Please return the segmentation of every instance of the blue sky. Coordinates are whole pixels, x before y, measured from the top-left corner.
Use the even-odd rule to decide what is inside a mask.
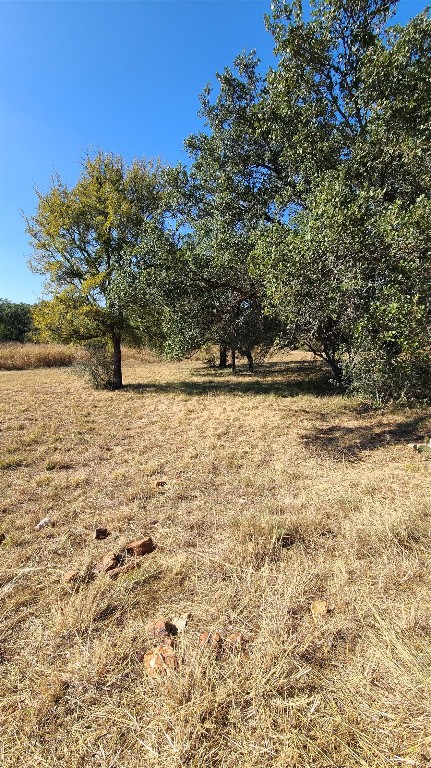
[[[21,211],[31,216],[36,208],[35,185],[43,192],[48,190],[52,174],[58,171],[65,182],[72,185],[77,181],[84,152],[98,149],[119,153],[129,160],[136,156],[159,157],[171,164],[187,160],[183,150],[183,139],[203,125],[197,116],[199,94],[207,82],[214,82],[215,73],[231,63],[238,52],[255,48],[265,69],[272,60],[272,39],[265,29],[262,16],[269,11],[269,0],[204,0],[78,1],[0,0],[0,297],[33,303],[41,296],[42,279],[31,273],[26,265],[29,248]],[[402,23],[422,10],[427,4],[421,0],[400,0],[397,20]]]

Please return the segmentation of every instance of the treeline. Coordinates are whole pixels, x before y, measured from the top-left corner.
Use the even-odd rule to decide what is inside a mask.
[[[52,298],[39,304],[34,316],[42,338],[108,342],[112,351],[112,386],[121,387],[121,343],[142,341],[165,353],[179,358],[209,341],[220,345],[222,366],[229,350],[246,355],[251,368],[255,348],[302,345],[326,361],[336,384],[380,400],[428,398],[431,381],[431,162],[431,21],[427,9],[403,27],[390,25],[397,0],[313,0],[310,18],[304,18],[300,3],[273,2],[266,22],[274,38],[277,67],[262,75],[256,55],[244,53],[219,75],[216,93],[208,86],[200,97],[204,129],[185,140],[190,159],[189,166],[165,167],[159,163],[136,160],[128,167],[121,157],[101,152],[86,159],[80,179],[71,190],[55,177],[47,194],[39,193],[37,213],[26,221],[33,248],[32,268],[46,275]]]
[[[22,343],[29,339],[33,329],[32,312],[32,308],[30,304],[12,302],[7,299],[0,298],[0,342],[18,342]]]

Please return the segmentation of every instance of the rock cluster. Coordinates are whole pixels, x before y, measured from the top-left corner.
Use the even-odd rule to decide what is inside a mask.
[[[154,540],[150,537],[147,537],[134,540],[128,544],[123,550],[118,553],[112,550],[105,553],[101,559],[95,563],[89,565],[84,573],[76,570],[69,570],[63,574],[62,581],[65,584],[80,584],[88,582],[101,575],[106,574],[109,578],[114,579],[139,567],[141,563],[139,558],[152,552],[155,548]],[[106,536],[99,537],[95,536],[95,538],[105,538]],[[101,530],[106,531],[106,529],[96,529],[96,531]]]
[[[149,640],[154,645],[145,651],[138,652],[138,660],[143,661],[145,670],[149,676],[166,675],[179,668],[180,660],[176,646],[177,639],[185,630],[190,614],[174,620],[159,619],[149,622],[146,626],[146,633]],[[199,635],[198,642],[200,646],[214,654],[219,661],[225,652],[236,653],[244,657],[249,655],[247,648],[248,642],[240,631],[228,633],[222,631],[204,631]]]

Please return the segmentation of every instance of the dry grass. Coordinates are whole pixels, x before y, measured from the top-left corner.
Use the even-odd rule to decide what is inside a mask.
[[[80,356],[80,349],[71,345],[54,344],[14,343],[0,343],[0,370],[25,370],[39,368],[64,367],[72,365]],[[125,362],[141,363],[156,359],[146,350],[126,348],[123,351],[123,358]]]
[[[429,414],[422,411],[372,411],[329,391],[311,364],[291,356],[287,363],[273,363],[254,375],[204,370],[199,362],[168,364],[130,360],[126,367],[127,388],[118,393],[92,391],[65,370],[0,373],[1,407],[0,529],[5,535],[1,550],[0,703],[3,765],[49,768],[240,768],[381,768],[431,765],[431,611],[430,464],[408,448],[406,443],[424,436],[430,428]],[[70,568],[81,568],[140,534],[154,536],[158,549],[145,557],[141,568],[113,581],[104,576],[78,588],[61,584],[61,574]],[[177,644],[178,670],[166,677],[147,678],[139,654],[150,647],[144,625],[152,618],[170,618],[190,612],[193,617]],[[248,640],[248,656],[226,650],[219,658],[197,643],[200,631],[241,631]],[[309,605],[318,598],[335,605],[327,616],[313,617]],[[105,524],[112,533],[105,542],[92,539],[95,524]],[[35,523],[48,514],[56,524],[35,533]],[[154,487],[155,477],[168,481],[161,491]]]
[[[0,343],[0,369],[7,370],[20,370],[49,367],[60,367],[72,365],[77,355],[77,349],[69,345],[54,344],[12,343]]]

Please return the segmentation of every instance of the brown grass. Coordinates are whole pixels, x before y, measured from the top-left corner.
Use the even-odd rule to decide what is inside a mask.
[[[25,370],[39,368],[64,367],[72,365],[80,356],[80,348],[72,345],[23,343],[0,343],[0,370]],[[123,358],[125,362],[143,363],[150,360],[154,362],[155,358],[148,350],[125,348],[123,352]]]
[[[430,465],[406,444],[426,436],[431,424],[428,411],[373,411],[330,391],[312,363],[292,355],[286,362],[275,361],[254,375],[207,370],[198,362],[171,364],[131,360],[126,366],[126,388],[119,393],[94,392],[64,369],[0,373],[1,408],[0,499],[1,566],[0,681],[0,763],[5,766],[85,768],[240,768],[381,768],[431,765],[431,610]],[[85,569],[89,562],[141,535],[152,535],[158,547],[139,568],[113,582],[104,575],[85,585],[63,586],[60,576],[70,568]],[[165,677],[148,678],[140,658],[151,646],[144,629],[150,619],[174,617],[191,612],[192,618],[177,644],[178,669]],[[247,655],[227,648],[218,655],[197,642],[203,630],[241,631],[247,640]],[[322,618],[311,614],[313,600],[327,600],[335,609]],[[95,525],[107,525],[112,535],[103,542],[92,539]],[[55,524],[36,533],[33,526],[47,514]],[[163,489],[155,488],[156,477],[168,481]]]
[[[71,366],[75,359],[77,354],[77,349],[69,345],[52,344],[14,343],[0,343],[0,369],[7,370],[21,370],[38,368]]]

